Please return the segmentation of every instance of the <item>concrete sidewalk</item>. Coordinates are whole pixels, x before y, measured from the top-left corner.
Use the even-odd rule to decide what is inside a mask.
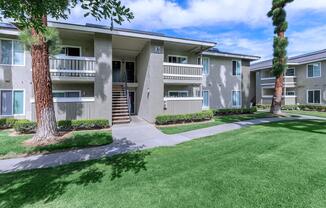
[[[82,161],[92,160],[124,153],[137,150],[163,146],[172,146],[177,144],[195,139],[218,134],[234,130],[253,125],[290,120],[300,120],[319,119],[319,118],[308,116],[301,116],[299,117],[277,118],[265,118],[245,121],[220,125],[173,135],[165,135],[153,125],[142,120],[137,117],[133,117],[132,122],[129,124],[113,126],[112,131],[114,141],[112,144],[104,146],[77,150],[40,155],[12,159],[0,160],[0,173],[4,173],[42,168],[53,167],[65,164]]]

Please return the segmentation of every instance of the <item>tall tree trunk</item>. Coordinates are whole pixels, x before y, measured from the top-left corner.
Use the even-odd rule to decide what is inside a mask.
[[[283,86],[284,81],[284,77],[283,73],[284,73],[283,71],[280,75],[276,76],[275,83],[274,93],[273,95],[271,108],[270,112],[277,115],[281,115],[282,113],[281,109],[282,107]],[[284,39],[285,38],[285,34],[284,32],[281,32],[277,34],[280,39]],[[280,58],[279,62],[283,64],[286,62],[285,57],[279,57]]]
[[[274,92],[273,96],[271,109],[271,113],[278,115],[282,114],[281,107],[282,103],[283,87],[284,78],[283,74],[280,76],[276,77],[275,84]]]
[[[57,126],[56,122],[53,102],[52,91],[52,83],[49,68],[49,56],[48,47],[42,35],[33,30],[31,34],[39,39],[39,43],[32,46],[31,50],[32,60],[32,75],[34,91],[35,103],[36,109],[37,127],[37,131],[33,138],[34,143],[41,143],[55,138],[58,134]],[[42,19],[44,25],[47,25],[47,18],[44,16]]]

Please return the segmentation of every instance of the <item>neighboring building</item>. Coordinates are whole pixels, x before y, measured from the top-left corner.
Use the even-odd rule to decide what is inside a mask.
[[[322,105],[326,105],[326,50],[323,50],[288,58],[288,68],[284,75],[284,87],[283,104],[287,105],[302,104]],[[251,71],[256,75],[256,104],[271,104],[273,93],[275,78],[271,73],[272,65],[272,60],[262,61],[251,65]]]
[[[119,29],[110,30],[105,27],[91,24],[79,25],[51,22],[48,26],[58,28],[63,48],[61,54],[50,58],[50,68],[53,84],[53,91],[56,115],[56,119],[79,119],[100,118],[107,119],[116,123],[129,122],[130,115],[137,115],[150,122],[154,122],[156,116],[162,114],[180,114],[198,112],[203,109],[214,108],[227,108],[249,106],[251,100],[254,96],[254,87],[250,87],[250,61],[259,59],[259,57],[221,52],[213,48],[216,44],[212,42],[201,41],[171,37],[161,34],[133,30]],[[14,26],[6,24],[0,24],[0,91],[1,117],[14,117],[35,120],[35,106],[32,87],[31,58],[30,54],[17,39],[18,31]]]

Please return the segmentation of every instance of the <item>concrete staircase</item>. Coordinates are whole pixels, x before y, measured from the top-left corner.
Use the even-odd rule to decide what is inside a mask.
[[[130,116],[128,106],[127,96],[124,87],[121,85],[113,85],[112,90],[112,123],[115,124],[119,124],[130,123]]]

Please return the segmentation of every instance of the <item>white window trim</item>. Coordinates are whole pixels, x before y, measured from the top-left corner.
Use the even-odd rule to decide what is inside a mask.
[[[307,89],[306,92],[306,100],[307,104],[321,104],[322,98],[321,89]],[[309,100],[309,91],[314,91],[312,92],[317,91],[321,92],[320,93],[320,102],[318,103],[310,103]],[[314,96],[313,99],[314,101]]]
[[[232,63],[232,68],[231,72],[232,76],[234,76],[238,77],[242,75],[242,60],[238,59],[234,59],[230,62]],[[239,62],[240,64],[240,74],[238,74],[234,75],[233,72],[233,62],[237,62],[235,63]]]
[[[232,107],[238,108],[242,106],[242,99],[241,90],[233,90],[232,89],[231,96]],[[239,92],[240,97],[239,100],[240,98],[239,102],[240,100],[239,105],[233,105],[233,93],[235,92]]]
[[[172,91],[168,91],[168,96],[171,97],[173,96],[170,96],[170,93],[176,92],[177,93],[186,93],[188,98],[189,94],[189,92],[185,90],[170,90]]]
[[[296,96],[296,92],[294,91],[286,91],[285,97],[286,96]],[[288,92],[290,92],[294,94],[295,95],[287,95]]]
[[[12,58],[11,56],[12,60],[11,59],[12,63],[13,64],[1,64],[0,62],[0,66],[20,66],[18,67],[25,66],[26,64],[26,57],[25,44],[24,44],[20,41],[17,39],[1,38],[0,37],[0,41],[3,40],[10,40],[12,44],[12,49],[11,54],[12,52]],[[23,64],[14,64],[14,41],[18,41],[22,43],[24,48],[24,53],[23,58],[24,56],[23,60]],[[1,43],[0,45],[1,47]]]
[[[202,94],[203,102],[202,109],[209,109],[210,98],[209,94],[209,90],[202,90]],[[204,106],[204,100],[203,93],[206,92],[208,93],[208,97],[207,95],[208,99],[208,106]]]
[[[320,62],[313,62],[315,63],[310,63],[306,65],[306,78],[311,79],[316,78],[320,78],[322,75],[322,63]],[[308,74],[309,65],[313,65],[314,64],[319,64],[320,66],[320,76],[317,76],[309,77]]]
[[[79,93],[79,97],[81,97],[81,90],[53,90],[53,93],[60,93],[73,92],[78,92]]]
[[[167,61],[168,63],[172,63],[174,62],[169,62],[169,57],[183,58],[187,59],[186,60],[186,64],[188,64],[188,56],[176,55],[171,55],[171,54],[167,56],[168,60]],[[179,63],[182,64],[184,63]]]
[[[203,57],[201,59],[201,65],[203,66],[202,71],[203,69],[202,73],[203,72],[202,74],[205,75],[209,75],[210,73],[210,58],[208,57]],[[203,63],[203,59],[206,58],[208,61],[208,72],[206,73],[204,73],[204,66]]]
[[[26,112],[25,114],[25,95],[26,97],[25,93],[25,89],[0,89],[0,110],[2,106],[1,105],[1,100],[2,102],[1,98],[2,100],[1,93],[3,91],[11,91],[12,93],[12,111],[10,115],[1,115],[1,110],[0,113],[0,117],[4,117],[17,116],[25,116]],[[13,107],[14,103],[14,91],[23,91],[23,113],[21,114],[14,114],[14,105]]]
[[[294,67],[288,67],[285,72],[284,74],[284,78],[295,78],[296,76],[296,68]],[[292,76],[286,76],[287,69],[288,71],[289,69],[293,69],[294,71],[294,75]]]
[[[82,57],[82,46],[72,45],[61,45],[61,48],[69,47],[70,48],[78,48],[80,51],[80,56],[78,57]],[[66,54],[62,54],[60,55],[65,55],[66,57],[70,57],[72,56],[67,56]]]

